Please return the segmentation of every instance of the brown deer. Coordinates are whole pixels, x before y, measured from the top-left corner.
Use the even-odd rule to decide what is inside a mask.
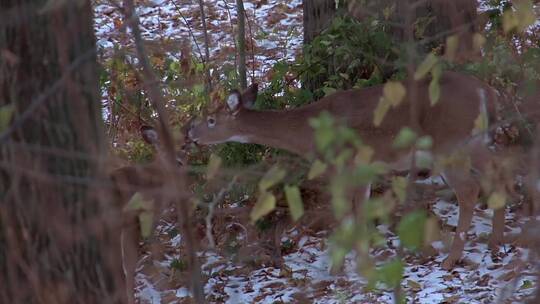
[[[139,243],[141,239],[141,232],[139,229],[138,211],[134,210],[126,210],[126,206],[131,199],[136,193],[140,193],[144,199],[153,201],[154,223],[155,224],[162,206],[163,202],[171,201],[165,196],[172,195],[170,189],[166,189],[164,185],[169,173],[164,168],[168,166],[163,154],[158,136],[158,132],[151,127],[143,126],[140,130],[143,139],[154,147],[155,153],[155,158],[151,163],[143,165],[124,166],[114,170],[108,174],[112,184],[114,199],[118,203],[117,207],[122,211],[122,219],[120,241],[120,247],[122,259],[122,268],[125,278],[125,284],[128,303],[135,303],[134,295],[135,281],[135,275],[137,264],[139,257]],[[178,168],[177,174],[185,176],[185,172],[180,166],[184,165],[185,154],[182,149],[177,155]]]
[[[391,145],[401,128],[409,124],[409,115],[411,105],[409,91],[400,105],[389,110],[379,127],[373,125],[374,111],[383,93],[383,85],[334,93],[316,102],[298,108],[279,111],[258,111],[251,108],[257,94],[257,85],[254,84],[241,94],[235,90],[227,97],[226,106],[200,120],[194,121],[188,132],[189,139],[198,144],[214,144],[232,141],[236,142],[261,144],[290,151],[306,157],[315,154],[314,132],[308,120],[326,111],[344,122],[351,128],[357,131],[363,141],[374,149],[374,160],[384,161],[395,170],[409,169],[412,151],[392,149]],[[487,136],[471,136],[475,126],[475,122],[481,113],[490,119],[494,117],[497,94],[495,90],[474,77],[454,72],[444,72],[440,80],[441,97],[436,105],[431,106],[428,90],[429,80],[416,81],[416,102],[420,135],[430,135],[433,141],[432,152],[435,156],[444,156],[458,147],[469,154],[474,170],[481,170],[486,166],[490,153],[487,144]],[[459,218],[456,233],[448,256],[442,263],[442,268],[451,269],[461,257],[472,219],[474,207],[480,191],[480,184],[469,170],[447,168],[443,173],[445,180],[456,194],[459,204]],[[504,208],[495,210],[493,218],[493,231],[489,243],[491,248],[496,248],[503,241],[504,217]]]

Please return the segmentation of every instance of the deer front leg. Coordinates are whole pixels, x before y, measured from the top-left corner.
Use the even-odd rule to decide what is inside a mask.
[[[447,181],[454,190],[455,191],[459,206],[459,215],[458,224],[448,257],[442,262],[441,267],[446,270],[452,269],[457,261],[460,259],[464,248],[467,237],[467,233],[471,225],[475,204],[479,194],[480,188],[477,182],[473,179],[469,177],[460,177],[459,175],[447,176]]]
[[[505,208],[504,207],[494,210],[492,221],[492,232],[489,239],[488,244],[489,249],[493,251],[498,250],[499,246],[504,243],[504,238],[505,216]]]

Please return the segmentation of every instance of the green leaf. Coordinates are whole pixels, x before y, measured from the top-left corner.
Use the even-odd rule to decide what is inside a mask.
[[[346,181],[344,176],[338,176],[333,179],[330,186],[330,190],[332,198],[332,205],[334,212],[335,217],[339,219],[343,218],[350,210],[350,206],[349,201],[346,197],[345,188],[346,190]]]
[[[214,178],[221,167],[222,161],[221,157],[220,157],[215,154],[211,154],[209,160],[206,171],[206,176],[207,180],[210,180]]]
[[[312,165],[309,171],[308,176],[308,180],[311,180],[318,177],[324,173],[328,167],[327,164],[317,159]]]
[[[427,135],[419,138],[418,139],[416,143],[416,147],[420,150],[427,150],[431,149],[433,142],[432,137]]]
[[[533,283],[529,280],[524,280],[521,285],[519,289],[521,290],[525,289],[529,289],[533,287]]]
[[[420,150],[416,151],[415,160],[415,164],[417,168],[424,169],[428,169],[433,168],[433,163],[434,161],[432,153],[428,151],[424,151]]]
[[[397,232],[403,246],[409,249],[414,250],[420,249],[423,244],[425,224],[427,219],[427,217],[424,211],[417,211],[406,215],[402,219],[398,225]]]
[[[323,87],[322,90],[324,92],[324,96],[328,96],[334,94],[337,90],[335,88],[329,87]]]
[[[385,284],[390,288],[394,288],[398,286],[401,282],[403,277],[404,268],[402,262],[396,259],[383,265],[378,271],[378,275],[379,281]]]
[[[261,194],[251,212],[250,215],[251,222],[254,223],[261,218],[274,210],[276,205],[276,201],[275,196],[269,192],[265,192]]]
[[[419,80],[423,78],[428,74],[438,61],[438,60],[437,56],[433,53],[429,53],[424,60],[419,66],[416,71],[414,75],[414,80]]]
[[[263,177],[259,183],[259,189],[261,193],[265,192],[266,191],[273,186],[280,182],[286,175],[286,171],[277,166],[273,166]]]
[[[285,186],[284,189],[285,194],[293,220],[296,221],[303,215],[304,211],[302,200],[300,193],[300,192],[297,186]]]
[[[383,88],[383,95],[386,100],[394,107],[398,106],[402,101],[406,95],[406,89],[401,82],[391,81],[385,84]]]
[[[492,193],[491,194],[488,199],[488,207],[492,209],[497,210],[505,207],[506,203],[506,193],[502,191],[496,191]]]
[[[397,176],[392,179],[392,190],[398,198],[400,202],[404,202],[406,197],[407,182],[407,178],[399,176]]]
[[[13,104],[8,104],[1,107],[0,108],[0,133],[5,131],[9,125],[10,123],[15,110],[15,108]]]
[[[310,119],[309,123],[311,127],[315,128],[315,140],[318,151],[325,152],[327,148],[329,148],[335,139],[335,134],[334,119],[329,113],[325,111],[318,116],[320,117]]]
[[[403,127],[400,131],[393,143],[393,147],[398,149],[410,147],[415,141],[417,137],[416,133],[411,129],[408,127]]]

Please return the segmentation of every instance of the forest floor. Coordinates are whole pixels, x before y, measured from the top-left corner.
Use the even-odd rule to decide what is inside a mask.
[[[338,275],[329,275],[328,231],[307,229],[296,224],[283,230],[279,237],[281,244],[288,244],[287,249],[282,251],[282,264],[278,266],[259,257],[257,263],[234,260],[225,250],[199,252],[205,280],[205,293],[211,303],[393,303],[393,291],[381,286],[374,291],[365,290],[367,281],[357,274],[354,254],[348,254],[343,272]],[[409,303],[494,303],[503,298],[507,299],[506,303],[523,303],[535,290],[536,280],[527,249],[511,245],[502,246],[497,254],[487,250],[486,237],[491,228],[491,210],[477,208],[463,260],[451,271],[441,270],[440,263],[446,255],[447,242],[440,241],[432,245],[442,252],[429,257],[405,256],[405,274],[402,286]],[[250,42],[251,74],[263,81],[276,60],[294,60],[301,50],[302,34],[302,16],[301,1],[244,0],[251,34],[257,42]],[[136,294],[141,303],[177,303],[188,302],[189,291],[182,276],[182,237],[175,230],[174,216],[165,213],[156,233],[164,250],[160,256],[151,255],[149,246],[144,246],[137,276]],[[171,56],[178,55],[183,41],[197,39],[198,47],[194,45],[194,54],[199,57],[203,39],[198,1],[184,0],[137,1],[144,39],[165,45]],[[234,62],[234,42],[230,20],[235,20],[235,6],[233,0],[205,0],[206,7],[211,56],[214,62]],[[101,54],[105,57],[111,54],[114,48],[129,46],[132,40],[126,33],[121,12],[110,1],[95,0],[95,29]],[[454,201],[441,198],[433,198],[429,205],[449,232],[457,223],[457,206]],[[379,230],[388,238],[387,246],[370,251],[376,261],[383,262],[396,255],[397,237],[387,227],[380,225]],[[526,219],[507,209],[505,233],[518,233]],[[247,237],[239,231],[235,235],[237,242],[246,242]]]

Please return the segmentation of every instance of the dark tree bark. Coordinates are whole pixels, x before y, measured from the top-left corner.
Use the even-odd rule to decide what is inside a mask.
[[[125,303],[122,277],[118,233],[112,233],[114,220],[120,218],[119,210],[106,205],[104,184],[99,183],[101,161],[105,151],[99,102],[98,74],[92,20],[93,14],[89,0],[65,1],[33,0],[0,0],[0,106],[10,105],[16,107],[9,128],[0,131],[0,287],[0,303]]]
[[[247,88],[247,80],[246,57],[246,44],[245,37],[246,33],[245,26],[245,12],[244,7],[243,0],[236,0],[237,5],[238,27],[237,33],[238,41],[238,70],[240,86],[241,89],[244,90]]]
[[[336,9],[335,0],[303,0],[303,15],[304,37],[304,45],[311,43],[315,37],[316,37],[325,29],[330,25],[336,13]],[[322,86],[326,79],[322,77],[304,77],[303,86],[310,91],[314,91]],[[328,65],[331,66],[331,61],[328,61]],[[334,69],[328,68],[329,72]]]
[[[327,28],[332,21],[336,13],[336,9],[335,0],[303,0],[303,14],[304,36],[304,44],[310,43],[313,39],[315,37],[320,34],[320,32]]]

